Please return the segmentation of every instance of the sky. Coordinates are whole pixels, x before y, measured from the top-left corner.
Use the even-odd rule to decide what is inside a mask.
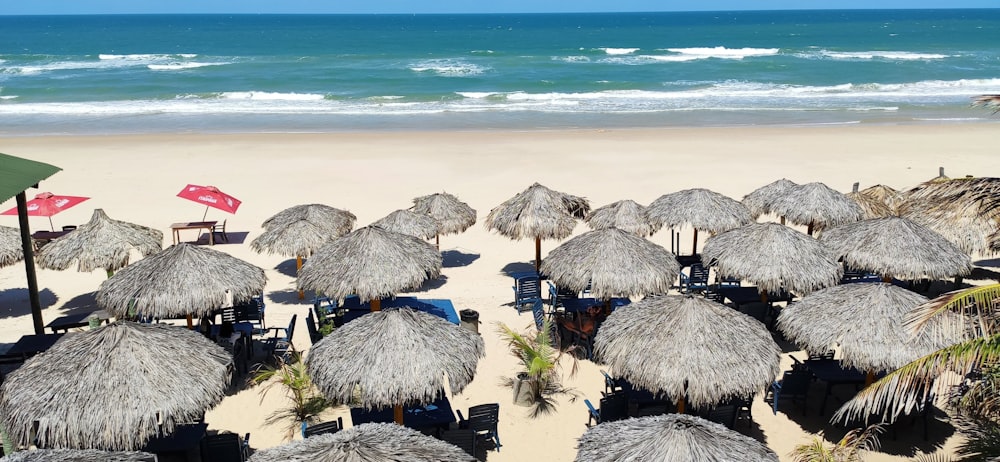
[[[0,15],[41,14],[147,14],[154,13],[195,14],[216,13],[249,14],[271,13],[280,14],[383,14],[396,13],[409,14],[432,13],[529,13],[552,12],[694,11],[811,9],[887,9],[910,8],[999,8],[1000,3],[996,0],[691,0],[684,2],[673,0],[501,0],[497,1],[465,0],[221,0],[1,0]]]

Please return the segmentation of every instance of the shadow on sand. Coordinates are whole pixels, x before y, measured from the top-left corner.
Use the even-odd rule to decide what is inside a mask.
[[[445,268],[451,268],[468,266],[481,257],[479,253],[468,253],[461,251],[465,249],[456,249],[458,248],[446,250],[441,252],[442,258],[442,266]]]
[[[0,318],[9,318],[30,315],[31,311],[28,290],[27,288],[11,288],[0,291]],[[58,297],[49,288],[44,288],[39,291],[39,298],[40,306],[43,310],[56,304]]]
[[[297,276],[297,266],[295,257],[290,259],[286,260],[279,263],[274,267],[275,270],[284,275],[289,277],[296,278]],[[303,264],[305,263],[305,259],[303,259]]]
[[[500,272],[505,275],[510,276],[516,273],[531,272],[535,271],[535,265],[531,262],[513,262],[509,263],[502,268]]]

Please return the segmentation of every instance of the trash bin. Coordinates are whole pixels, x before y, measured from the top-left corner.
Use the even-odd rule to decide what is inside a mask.
[[[479,314],[477,311],[469,309],[462,309],[460,313],[461,326],[477,334],[479,333]]]

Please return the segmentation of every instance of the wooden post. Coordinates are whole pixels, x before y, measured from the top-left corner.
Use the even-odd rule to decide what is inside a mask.
[[[814,228],[814,223],[812,222],[810,222],[807,228],[807,234],[812,237]]]
[[[698,230],[694,229],[693,243],[692,248],[692,256],[696,255],[697,253],[698,234]]]
[[[767,303],[768,301],[768,294],[766,290],[764,291],[760,291],[760,289],[758,289],[761,302],[763,303]]]
[[[540,247],[541,238],[536,236],[535,243],[535,264],[536,272],[540,273],[541,252]]]
[[[891,283],[892,281],[892,276],[886,275],[885,274],[882,278],[882,282],[885,283]]]
[[[785,216],[781,216],[780,219],[780,223],[781,225],[785,225],[786,223],[786,218]]]
[[[18,216],[22,245],[22,250],[28,289],[29,301],[31,311],[33,327],[36,335],[40,335],[44,334],[44,328],[39,297],[33,253],[33,243],[27,217],[26,194],[22,191],[16,195],[16,204],[18,211]]]
[[[191,314],[187,314],[186,317],[187,324],[187,328],[190,330],[193,329],[193,317]]]
[[[297,276],[300,272],[303,264],[302,261],[302,257],[297,255],[296,260]],[[301,289],[298,292],[298,299],[300,300],[304,299],[304,291],[305,290]]]
[[[682,397],[678,400],[677,407],[677,413],[680,414],[684,414],[685,410],[685,401],[684,397]]]
[[[866,376],[865,387],[867,387],[871,385],[875,380],[875,375],[873,370],[868,370]]]
[[[435,237],[435,245],[437,250],[440,251],[440,245],[439,238],[439,234],[436,234]]]
[[[394,422],[399,425],[403,425],[403,405],[394,405]]]
[[[377,298],[370,300],[370,311],[373,312],[381,311],[381,299]]]

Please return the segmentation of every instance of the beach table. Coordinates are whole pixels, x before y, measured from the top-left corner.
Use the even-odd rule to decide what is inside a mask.
[[[451,424],[457,422],[454,412],[447,397],[442,397],[424,406],[404,406],[403,413],[404,426],[419,430],[431,429],[440,430],[447,430]],[[373,409],[355,408],[350,409],[353,425],[373,422],[390,423],[394,422],[394,410],[391,406]]]
[[[24,335],[13,345],[8,350],[6,356],[23,356],[25,359],[38,353],[46,351],[54,345],[65,334],[59,333],[43,334],[39,335],[35,334]]]
[[[217,223],[217,221],[200,221],[198,222],[186,222],[174,223],[170,225],[172,232],[173,240],[173,244],[177,245],[180,241],[180,231],[184,230],[197,229],[199,230],[204,229],[208,231],[209,244],[214,246],[214,234],[212,231]]]
[[[60,331],[68,332],[68,329],[88,326],[90,316],[97,316],[101,322],[106,324],[110,323],[111,316],[104,310],[99,310],[91,312],[84,312],[69,314],[55,319],[44,326],[50,328],[54,334]]]
[[[586,312],[588,308],[597,307],[603,307],[606,301],[593,298],[576,298],[574,299],[563,299],[560,306],[566,313],[575,313]],[[627,305],[631,303],[630,298],[611,298],[611,310],[613,311],[618,307]]]
[[[808,369],[817,379],[826,382],[825,392],[821,403],[819,415],[823,415],[828,397],[831,395],[833,386],[844,385],[850,385],[857,386],[865,384],[867,376],[866,372],[853,368],[843,368],[840,360],[824,359],[819,360],[808,360],[804,362]]]
[[[407,306],[443,318],[456,325],[460,324],[460,319],[450,299],[419,299],[415,297],[397,297],[393,299],[383,299],[381,302],[381,308],[398,307]],[[371,311],[369,301],[362,302],[358,297],[346,297],[340,308],[346,310],[343,321],[348,322]]]
[[[208,424],[204,423],[178,425],[170,435],[155,437],[149,440],[147,445],[140,450],[157,455],[160,460],[174,460],[195,461],[200,460],[199,448],[202,438],[206,435]]]
[[[716,293],[728,300],[738,309],[741,305],[760,302],[762,301],[757,287],[753,286],[728,286],[715,289]],[[768,293],[768,302],[790,302],[793,297],[790,293],[783,291],[778,294]]]

